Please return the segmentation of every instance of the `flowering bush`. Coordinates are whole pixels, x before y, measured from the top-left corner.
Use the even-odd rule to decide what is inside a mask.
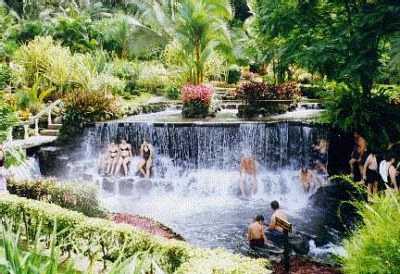
[[[244,99],[250,104],[255,103],[260,100],[292,100],[297,98],[301,96],[301,92],[299,87],[297,83],[291,82],[284,83],[279,85],[273,85],[267,84],[263,82],[259,82],[251,81],[243,84],[236,90],[236,94],[240,99]]]
[[[213,95],[213,90],[211,87],[204,85],[191,85],[189,84],[184,86],[181,90],[181,95],[183,103],[182,115],[186,118],[190,118],[203,117],[207,116]]]
[[[299,86],[295,83],[289,82],[278,85],[274,85],[252,81],[243,83],[236,91],[236,96],[244,101],[245,105],[239,107],[239,117],[249,117],[268,114],[282,113],[288,110],[292,100],[295,101],[302,95]],[[287,102],[279,101],[280,100],[288,100]],[[268,100],[276,100],[275,102]]]
[[[203,85],[186,85],[181,89],[183,103],[189,103],[195,101],[201,102],[203,104],[209,106],[211,102],[211,100],[213,96],[213,90],[209,86]]]

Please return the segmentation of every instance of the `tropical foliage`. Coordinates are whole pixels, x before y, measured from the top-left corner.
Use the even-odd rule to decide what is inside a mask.
[[[372,204],[360,204],[359,208],[359,212],[362,217],[362,224],[344,244],[347,254],[343,261],[343,266],[344,272],[350,274],[373,273],[387,274],[398,272],[398,266],[400,258],[398,250],[398,246],[400,241],[400,227],[397,225],[400,220],[400,209],[399,205],[400,199],[398,194],[392,193],[389,195],[375,196]]]

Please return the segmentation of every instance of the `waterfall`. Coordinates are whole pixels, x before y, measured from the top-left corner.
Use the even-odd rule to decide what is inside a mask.
[[[122,139],[126,139],[136,151],[144,139],[152,143],[156,150],[156,154],[171,158],[175,165],[193,168],[208,168],[233,169],[237,168],[241,155],[245,151],[253,155],[263,168],[275,170],[285,168],[297,169],[301,166],[309,163],[313,156],[312,144],[320,138],[326,138],[327,133],[325,129],[311,126],[306,124],[285,122],[275,123],[246,123],[194,124],[176,124],[170,123],[156,124],[136,122],[138,123],[102,123],[91,129],[88,134],[89,138],[88,142],[93,149],[94,154],[102,147],[112,141],[117,142]]]

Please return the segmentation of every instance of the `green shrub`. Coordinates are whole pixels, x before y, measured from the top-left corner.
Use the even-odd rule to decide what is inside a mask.
[[[233,255],[221,250],[205,250],[192,247],[188,244],[180,241],[163,239],[135,229],[128,225],[115,224],[107,220],[86,217],[82,214],[64,209],[54,205],[18,197],[13,195],[1,195],[0,200],[0,215],[10,219],[16,227],[22,226],[21,235],[32,240],[40,224],[42,224],[42,230],[44,234],[51,235],[56,222],[57,234],[57,243],[66,244],[62,249],[79,254],[84,254],[91,262],[98,261],[114,261],[121,257],[128,258],[140,252],[146,252],[159,259],[160,266],[166,273],[199,273],[206,274],[210,273],[249,274],[260,274],[271,273],[266,269],[267,261],[262,259],[254,260],[237,255]]]
[[[10,229],[9,224],[3,219],[0,225],[1,239],[0,251],[4,251],[4,256],[0,262],[0,272],[4,274],[11,274],[15,273],[22,274],[37,274],[41,273],[52,274],[74,274],[80,273],[73,270],[72,264],[69,262],[61,262],[61,252],[60,247],[56,245],[56,229],[54,229],[50,237],[49,246],[47,247],[41,245],[41,241],[43,237],[49,235],[41,235],[40,230],[38,230],[35,236],[36,240],[32,248],[22,248],[21,242],[24,242],[19,233],[16,233]]]
[[[363,223],[348,239],[344,241],[344,246],[347,254],[343,260],[343,268],[345,273],[350,274],[362,274],[366,273],[387,274],[399,273],[400,257],[400,253],[399,249],[400,243],[400,195],[391,193],[391,195],[376,196],[371,204],[361,204],[359,212],[363,219]]]
[[[138,87],[147,91],[154,93],[163,88],[167,85],[169,80],[168,76],[168,72],[164,66],[160,63],[154,62],[145,62],[140,64],[139,69],[139,73],[137,83]]]
[[[227,81],[228,84],[235,84],[239,82],[241,76],[241,72],[240,67],[236,65],[231,65],[228,70]]]
[[[18,166],[22,164],[25,161],[27,157],[26,155],[26,151],[22,149],[18,149],[8,150],[7,148],[6,152],[5,163],[5,167],[8,168],[12,167],[13,166]]]
[[[175,86],[168,86],[165,90],[167,98],[173,100],[178,100],[180,97],[180,92],[179,88],[178,88]]]
[[[18,196],[36,200],[45,201],[58,205],[62,207],[80,212],[90,217],[105,217],[106,213],[104,209],[101,208],[97,197],[97,193],[96,189],[85,184],[74,182],[66,182],[60,183],[53,179],[41,179],[29,181],[18,181],[12,178],[7,180],[7,188],[10,193]]]
[[[7,85],[9,85],[11,80],[12,74],[11,70],[7,64],[1,64],[0,62],[0,90],[4,89]]]
[[[89,123],[108,120],[118,117],[120,113],[118,105],[115,99],[112,95],[108,95],[103,92],[90,92],[82,90],[76,90],[69,93],[64,99],[64,107],[65,111],[63,123],[63,126],[60,131],[60,139],[66,141],[78,136],[83,132],[85,126]]]
[[[17,120],[16,116],[13,110],[9,105],[5,103],[0,99],[0,143],[2,143],[7,137],[8,131],[9,129]]]

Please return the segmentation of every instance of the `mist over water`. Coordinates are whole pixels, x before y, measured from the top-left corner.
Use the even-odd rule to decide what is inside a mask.
[[[125,212],[153,217],[169,226],[193,244],[208,247],[224,247],[235,251],[243,240],[246,227],[256,214],[263,214],[268,221],[271,213],[269,205],[272,200],[278,200],[289,215],[292,222],[299,227],[311,227],[302,213],[308,206],[310,197],[316,188],[309,193],[305,192],[298,178],[300,167],[308,165],[314,157],[311,145],[327,135],[326,129],[299,123],[288,122],[272,123],[170,123],[117,122],[113,123],[101,123],[88,130],[85,140],[80,147],[80,159],[70,164],[70,171],[66,173],[66,177],[75,178],[82,176],[97,182],[102,190],[101,199],[105,207],[114,212]],[[134,186],[144,181],[134,175],[141,157],[135,156],[130,165],[130,174],[126,177],[103,177],[98,173],[96,165],[97,160],[110,142],[118,142],[125,138],[136,153],[145,138],[155,148],[154,173],[151,190],[143,190]],[[243,154],[253,155],[257,163],[258,192],[247,201],[239,199],[239,171],[240,159]],[[133,189],[126,189],[126,183],[134,185]],[[106,186],[111,184],[115,185],[110,189]],[[321,179],[320,184],[327,183]]]

